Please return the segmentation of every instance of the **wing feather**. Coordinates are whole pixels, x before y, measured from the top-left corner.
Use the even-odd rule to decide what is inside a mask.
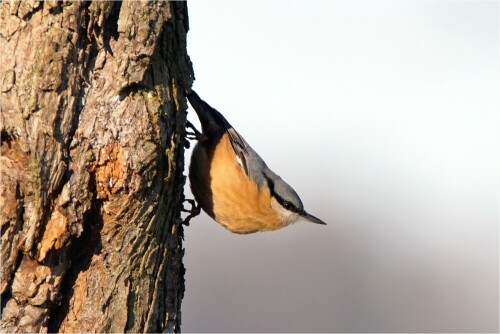
[[[249,145],[243,138],[230,124],[226,122],[226,127],[232,147],[236,154],[238,163],[241,165],[247,175],[249,175],[248,167],[247,165],[248,149]]]

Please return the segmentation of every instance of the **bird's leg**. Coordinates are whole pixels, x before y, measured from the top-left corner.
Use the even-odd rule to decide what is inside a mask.
[[[186,138],[190,140],[194,140],[193,139],[200,141],[204,141],[207,140],[207,136],[202,133],[198,130],[196,128],[190,121],[186,121],[186,129],[192,129],[192,131],[190,131],[186,130]],[[189,148],[189,142],[186,141],[186,148]]]
[[[184,143],[184,147],[187,149],[190,148],[190,144],[189,140],[197,139],[202,136],[202,135],[199,130],[196,129],[196,128],[190,121],[186,120],[186,140],[187,139]],[[191,129],[194,131],[188,131],[187,129]]]
[[[198,206],[194,199],[184,199],[184,202],[188,202],[191,206],[191,208],[189,209],[185,209],[183,206],[182,212],[186,212],[189,213],[187,217],[183,220],[182,224],[188,226],[189,226],[189,224],[190,220],[200,214],[201,210],[199,204]]]
[[[196,129],[196,128],[190,121],[186,121],[186,129],[191,129],[192,131],[193,132],[189,131],[186,130],[186,134],[188,139],[197,139],[202,135],[200,131]]]

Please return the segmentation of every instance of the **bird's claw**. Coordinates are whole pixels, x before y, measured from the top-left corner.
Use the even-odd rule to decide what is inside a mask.
[[[190,129],[193,131],[190,131],[186,130],[186,138],[189,140],[194,140],[203,141],[207,140],[207,137],[197,129],[196,128],[190,121],[186,121],[186,129]],[[185,145],[187,149],[190,146],[188,142],[187,141]]]
[[[193,131],[188,131],[186,130],[186,134],[188,139],[198,139],[199,136],[201,136],[201,132],[197,129],[196,128],[190,121],[186,121],[186,129],[191,129]]]
[[[200,214],[201,210],[200,206],[198,205],[194,199],[184,199],[184,202],[188,202],[191,206],[191,208],[190,209],[186,209],[183,207],[181,211],[189,213],[184,219],[182,223],[184,225],[189,226],[190,220]]]

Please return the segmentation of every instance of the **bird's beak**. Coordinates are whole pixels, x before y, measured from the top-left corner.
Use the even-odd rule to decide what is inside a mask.
[[[324,225],[326,225],[327,224],[318,218],[304,211],[303,212],[302,214],[301,212],[301,216],[303,219],[313,223]]]

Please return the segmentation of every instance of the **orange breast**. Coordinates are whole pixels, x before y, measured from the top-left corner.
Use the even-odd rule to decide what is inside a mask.
[[[242,168],[238,163],[227,134],[224,134],[212,152],[196,152],[197,147],[193,153],[190,170],[191,186],[195,197],[205,211],[219,223],[231,231],[237,233],[245,234],[260,231],[266,231],[278,229],[288,224],[272,209],[270,191],[266,188],[258,189],[257,185],[246,176]],[[197,175],[192,175],[195,168]],[[209,172],[203,174],[203,169]],[[205,158],[201,157],[204,153]]]

